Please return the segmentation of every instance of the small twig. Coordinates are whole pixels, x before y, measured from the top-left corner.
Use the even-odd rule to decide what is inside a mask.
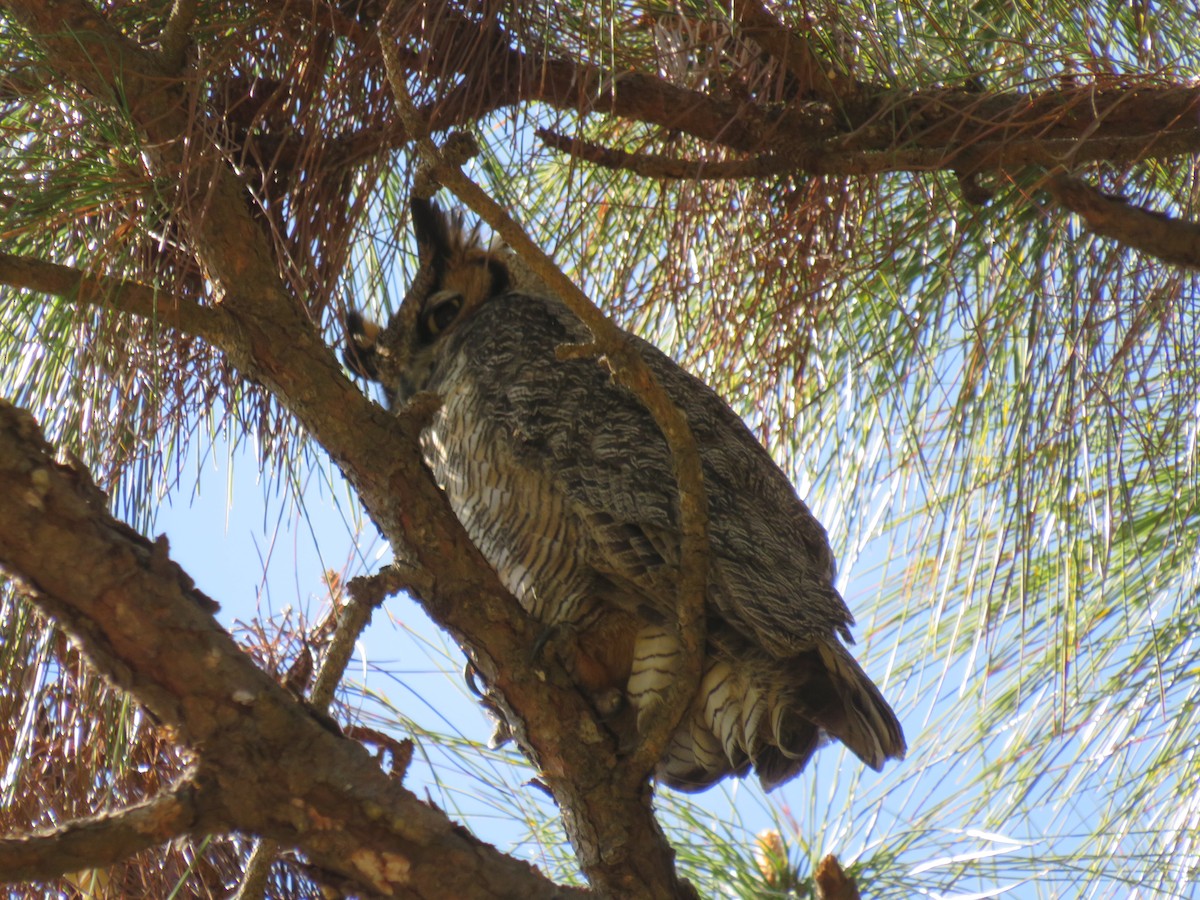
[[[186,53],[190,36],[189,33],[195,17],[198,0],[174,0],[168,19],[159,37],[160,52],[165,65],[169,71],[177,71],[183,68],[186,60]]]
[[[373,610],[381,603],[384,597],[402,588],[402,582],[391,588],[390,583],[397,582],[401,573],[393,567],[388,567],[378,574],[350,580],[345,588],[349,598],[338,613],[338,623],[314,682],[310,695],[310,703],[320,711],[327,711],[353,654],[354,646],[370,621]]]
[[[570,137],[546,128],[539,128],[534,132],[547,146],[608,169],[629,171],[643,177],[664,180],[715,180],[777,176],[796,170],[794,160],[773,154],[765,154],[739,160],[694,160],[674,158],[655,154],[632,153],[608,147],[577,137]]]
[[[800,83],[814,95],[836,108],[859,92],[862,87],[836,64],[825,60],[812,48],[810,42],[784,25],[758,0],[735,0],[734,12],[743,29],[743,33],[779,62],[798,79]]]
[[[145,801],[118,811],[104,813],[68,822],[51,831],[10,838],[0,839],[0,869],[4,882],[46,880],[82,870],[106,868],[139,852],[195,832],[199,825],[198,785],[193,772],[189,772],[169,789]]]
[[[1193,268],[1200,268],[1200,224],[1176,219],[1161,213],[1130,204],[1122,198],[1107,194],[1076,178],[1060,175],[1049,180],[1047,187],[1058,202],[1083,218],[1090,230],[1157,257],[1168,263]]]

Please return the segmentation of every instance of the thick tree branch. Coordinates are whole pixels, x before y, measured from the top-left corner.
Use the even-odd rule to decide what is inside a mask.
[[[433,132],[475,121],[487,112],[535,100],[556,108],[584,113],[598,112],[651,123],[744,150],[761,149],[770,125],[752,107],[674,86],[660,78],[636,72],[613,73],[586,62],[550,57],[540,51],[527,53],[493,20],[483,26],[444,8],[425,34],[431,52],[427,70],[466,75],[468,80],[448,92],[427,119]],[[419,19],[423,7],[417,4],[409,15]],[[472,48],[473,53],[462,53],[461,48]]]
[[[1047,184],[1056,200],[1083,218],[1090,230],[1123,243],[1173,264],[1200,269],[1200,224],[1176,219],[1164,214],[1129,204],[1124,199],[1107,194],[1078,179],[1063,175],[1052,178]]]
[[[881,99],[872,117],[843,139],[821,143],[818,154],[802,151],[800,157],[811,159],[814,173],[851,174],[860,172],[946,169],[968,173],[995,170],[1017,170],[1032,166],[1051,168],[1063,164],[1103,160],[1120,163],[1200,151],[1200,88],[1189,86],[1139,86],[1135,84],[1114,84],[1110,86],[1086,85],[1038,93],[978,93],[960,89],[902,92]]]
[[[1034,93],[991,93],[955,88],[882,91],[855,83],[842,94],[835,110],[815,104],[769,105],[748,100],[739,102],[672,85],[661,78],[637,72],[611,73],[589,63],[524,52],[493,20],[484,27],[445,10],[426,30],[433,69],[466,76],[463,82],[448,92],[429,120],[434,131],[474,121],[488,112],[530,101],[581,114],[602,113],[678,131],[722,147],[786,161],[786,172],[817,175],[865,175],[897,171],[1013,171],[1032,166],[1047,168],[1102,160],[1121,163],[1200,151],[1200,87],[1111,80]],[[456,51],[471,46],[470,55]]]
[[[111,517],[96,501],[95,492],[72,467],[59,465],[30,415],[0,401],[0,564],[30,585],[33,602],[63,627],[99,671],[133,694],[194,749],[206,778],[205,827],[263,835],[301,849],[314,864],[386,895],[486,897],[506,896],[559,897],[573,894],[552,884],[533,869],[476,840],[380,770],[363,747],[336,734],[251,661],[215,622],[160,542],[150,542]],[[262,778],[260,764],[271,759],[272,778]]]
[[[0,839],[0,872],[5,882],[51,879],[82,870],[108,867],[139,852],[183,836],[215,830],[220,823],[205,821],[204,803],[193,772],[168,790],[141,803],[119,810],[68,822],[50,831]]]

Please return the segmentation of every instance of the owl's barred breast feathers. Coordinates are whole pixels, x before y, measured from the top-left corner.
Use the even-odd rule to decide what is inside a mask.
[[[525,609],[548,626],[570,627],[580,651],[567,667],[606,713],[615,694],[644,722],[657,711],[680,649],[674,618],[680,538],[676,489],[668,446],[641,402],[590,359],[558,359],[558,346],[590,340],[586,327],[557,298],[515,290],[502,252],[492,252],[429,201],[413,200],[413,219],[428,289],[413,290],[387,328],[374,334],[358,316],[348,319],[347,365],[384,385],[390,400],[403,402],[418,391],[434,391],[444,402],[422,439],[426,459],[471,539]],[[891,708],[845,647],[854,620],[834,585],[834,561],[825,532],[742,420],[710,389],[645,341],[635,340],[644,359],[694,431],[708,496],[710,573],[706,601],[707,638],[701,683],[657,770],[658,780],[682,790],[701,790],[727,775],[755,771],[768,790],[797,774],[827,736],[839,739],[873,769],[906,752],[902,730]]]

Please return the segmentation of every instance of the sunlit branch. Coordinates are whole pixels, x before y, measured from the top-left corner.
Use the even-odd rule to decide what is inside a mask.
[[[629,171],[642,177],[664,180],[715,180],[777,176],[793,170],[795,165],[791,161],[772,155],[735,160],[688,160],[653,154],[633,153],[608,147],[580,138],[575,138],[544,128],[538,128],[535,132],[548,146],[590,163],[609,169]]]
[[[1057,201],[1083,218],[1089,229],[1098,234],[1115,240],[1173,264],[1200,269],[1200,224],[1173,218],[1167,215],[1130,204],[1122,198],[1105,193],[1076,178],[1063,175],[1049,180],[1048,187]]]
[[[208,827],[202,818],[203,803],[196,801],[200,790],[193,773],[157,796],[126,808],[68,822],[50,831],[0,839],[0,872],[5,882],[51,879],[83,870],[105,868],[139,852],[183,836],[204,831]]]
[[[29,256],[0,253],[0,283],[14,287],[57,296],[74,303],[128,313],[200,337],[217,346],[223,345],[232,332],[232,323],[222,310],[203,306],[146,285],[104,275],[99,275]]]
[[[152,711],[198,754],[200,769],[213,785],[202,823],[205,830],[256,833],[301,849],[311,862],[382,894],[393,894],[403,886],[415,895],[556,897],[570,895],[532,868],[477,840],[381,770],[363,747],[343,737],[254,664],[215,621],[187,575],[167,555],[165,542],[150,541],[112,517],[72,466],[59,463],[31,415],[0,400],[0,565],[29,585],[31,602],[63,628],[94,667]],[[265,779],[251,760],[270,759],[275,777]]]

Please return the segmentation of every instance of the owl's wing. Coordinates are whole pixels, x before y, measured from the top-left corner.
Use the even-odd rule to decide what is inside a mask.
[[[679,548],[677,487],[667,442],[640,401],[591,359],[560,360],[555,352],[560,345],[587,339],[586,331],[554,302],[524,302],[498,303],[480,315],[502,314],[508,327],[519,327],[523,342],[521,364],[493,387],[497,394],[493,410],[514,439],[514,450],[528,465],[542,468],[569,500],[580,522],[588,565],[613,583],[618,596],[633,593],[644,611],[665,622],[674,618]],[[687,416],[700,451],[710,512],[710,600],[732,624],[780,657],[837,633],[849,640],[850,613],[833,586],[834,564],[824,530],[796,495],[789,482],[744,424],[712,390],[649,344],[638,341],[643,356],[671,398]]]
[[[656,348],[642,342],[642,354],[673,401],[684,411],[700,449],[710,516],[710,599],[732,626],[778,657],[787,657],[835,634],[850,642],[852,616],[834,585],[835,563],[825,530],[799,498],[787,477],[744,423],[712,389],[686,372]]]
[[[674,478],[666,445],[649,415],[634,397],[614,383],[605,370],[592,360],[557,361],[551,357],[552,366],[532,359],[507,386],[495,413],[505,418],[514,440],[514,452],[527,466],[540,468],[565,496],[582,545],[579,549],[590,568],[611,585],[610,600],[637,608],[648,620],[666,621],[673,617],[679,552],[678,517]]]

